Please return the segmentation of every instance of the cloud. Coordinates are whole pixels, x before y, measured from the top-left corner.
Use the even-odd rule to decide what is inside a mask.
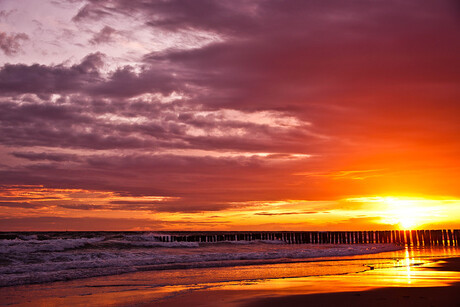
[[[67,217],[45,216],[39,217],[27,217],[5,218],[1,218],[0,229],[3,231],[63,231],[72,230],[103,231],[109,229],[116,231],[118,230],[137,229],[145,228],[146,229],[161,229],[163,224],[162,222],[150,219],[110,218],[80,217]]]
[[[94,53],[88,55],[78,64],[68,67],[61,65],[50,66],[35,64],[31,65],[17,64],[5,64],[0,71],[0,89],[4,95],[9,93],[13,94],[18,93],[27,93],[44,94],[74,92],[81,91],[87,86],[101,79],[98,69],[103,65],[103,59],[104,55],[101,53]]]
[[[313,214],[324,213],[320,211],[299,211],[297,212],[258,212],[253,214],[256,215],[271,216],[288,215],[300,215]]]
[[[26,159],[32,161],[38,161],[45,160],[59,162],[78,161],[78,156],[69,154],[56,153],[34,152],[13,152],[12,155],[18,158]]]
[[[297,199],[314,200],[335,200],[355,195],[413,192],[456,195],[458,176],[451,169],[457,164],[459,125],[459,24],[450,1],[288,1],[238,1],[231,4],[220,1],[153,1],[100,0],[82,1],[74,20],[79,27],[91,29],[80,39],[105,53],[76,54],[70,61],[59,64],[6,64],[0,70],[0,140],[5,157],[13,161],[0,167],[0,182],[4,184],[39,184],[125,193],[133,196],[162,195],[181,198],[170,202],[152,203],[135,202],[110,204],[105,209],[155,210],[161,212],[192,212],[225,210],[237,203],[252,201]],[[107,44],[116,39],[118,29],[135,19],[143,35],[159,35],[168,47],[180,33],[181,40],[193,40],[198,34],[214,37],[209,43],[191,48],[149,48],[133,35],[128,43],[145,53],[139,58],[130,53],[115,57]],[[84,202],[63,205],[91,211],[93,204]]]
[[[115,38],[114,39],[114,35],[118,32],[115,29],[109,26],[104,26],[100,31],[94,34],[90,41],[91,44],[95,45],[113,42]]]
[[[14,55],[20,52],[21,50],[21,41],[24,41],[29,40],[29,36],[27,34],[23,33],[16,33],[8,34],[4,32],[0,32],[0,49],[6,54],[4,55],[10,56]]]

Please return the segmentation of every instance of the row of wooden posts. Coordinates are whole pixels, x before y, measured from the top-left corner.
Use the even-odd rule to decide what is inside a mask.
[[[243,232],[211,234],[209,233],[193,234],[181,234],[159,235],[158,240],[165,242],[208,242],[241,241],[269,240],[272,241],[283,241],[290,244],[358,244],[381,243],[390,243],[414,246],[460,246],[460,229],[452,230],[395,230],[383,231],[323,232]]]

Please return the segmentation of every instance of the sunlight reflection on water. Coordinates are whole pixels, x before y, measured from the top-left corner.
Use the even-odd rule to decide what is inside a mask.
[[[447,247],[445,248],[407,248],[403,250],[378,254],[346,257],[323,258],[307,262],[270,264],[233,267],[139,272],[106,277],[55,283],[46,285],[32,285],[0,289],[0,295],[9,302],[22,304],[28,302],[45,306],[61,305],[88,306],[94,301],[106,305],[117,305],[129,306],[137,302],[147,301],[154,302],[178,298],[202,290],[216,291],[221,294],[229,293],[250,296],[269,296],[337,292],[362,291],[384,287],[434,287],[447,286],[455,282],[460,282],[460,273],[446,270],[433,270],[438,260],[449,257],[460,256],[460,249]],[[22,296],[17,296],[18,290]]]

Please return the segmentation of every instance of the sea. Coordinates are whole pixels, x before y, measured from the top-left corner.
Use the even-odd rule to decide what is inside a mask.
[[[0,287],[73,280],[91,277],[115,275],[132,272],[146,271],[179,270],[198,268],[234,267],[264,264],[294,263],[316,258],[353,256],[400,250],[404,247],[391,244],[290,244],[282,240],[226,240],[215,242],[167,242],[169,233],[146,232],[10,232],[0,234]],[[183,235],[200,235],[196,232],[183,233]]]

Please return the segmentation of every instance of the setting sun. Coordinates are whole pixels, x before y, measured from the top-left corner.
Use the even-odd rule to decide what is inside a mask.
[[[415,229],[424,228],[428,225],[442,224],[459,218],[459,211],[454,209],[460,204],[458,199],[438,198],[411,197],[405,196],[376,196],[372,197],[362,197],[346,199],[347,201],[361,203],[366,207],[362,212],[370,216],[380,216],[380,223],[394,226],[402,230],[407,229]]]
[[[384,201],[388,206],[389,213],[393,216],[393,224],[397,224],[401,229],[410,229],[417,228],[421,224],[428,221],[429,216],[434,212],[434,208],[426,207],[422,204],[427,200],[413,199],[407,199],[392,197],[385,197]]]

